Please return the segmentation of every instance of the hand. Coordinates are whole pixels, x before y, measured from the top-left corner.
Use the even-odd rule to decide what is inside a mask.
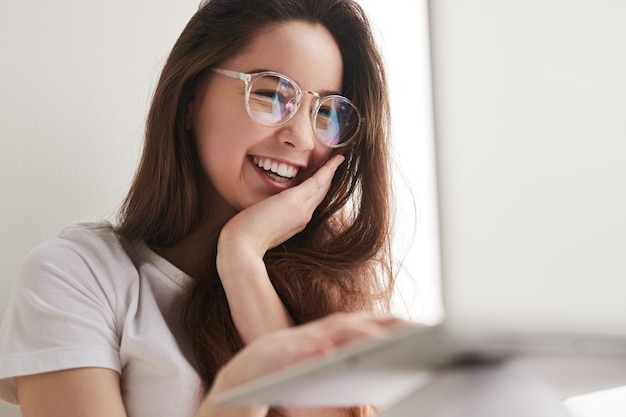
[[[282,368],[312,357],[330,355],[341,347],[359,340],[384,336],[393,330],[408,323],[399,319],[379,319],[360,313],[337,313],[301,326],[283,329],[257,339],[242,350],[220,370],[202,408],[212,411],[202,415],[210,416],[212,412],[220,415],[263,416],[268,407],[240,407],[216,406],[211,400],[219,393]]]
[[[340,154],[330,159],[309,178],[299,185],[267,198],[243,210],[232,218],[222,229],[218,242],[216,266],[226,294],[233,320],[242,339],[246,344],[260,336],[293,325],[292,319],[276,292],[268,277],[263,258],[266,251],[280,244],[305,228],[315,210],[329,190],[334,173],[344,159]]]
[[[243,210],[232,218],[222,229],[218,243],[218,251],[232,245],[239,245],[243,244],[261,259],[268,250],[277,246],[304,229],[310,220],[314,211],[326,195],[330,187],[333,176],[337,168],[345,158],[341,155],[336,155],[331,158],[309,178],[299,185],[267,198]]]

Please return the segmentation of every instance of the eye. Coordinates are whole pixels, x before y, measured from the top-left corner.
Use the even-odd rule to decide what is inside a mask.
[[[276,105],[280,99],[280,95],[274,90],[256,90],[251,93],[249,99],[249,105],[252,110],[258,112],[267,113],[269,114],[274,113]]]
[[[321,106],[318,111],[318,117],[328,118],[329,119],[335,117],[336,112],[334,108],[330,106]]]
[[[278,92],[274,90],[256,90],[251,93],[251,95],[252,95],[259,98],[268,99],[275,99],[275,98],[280,96]]]

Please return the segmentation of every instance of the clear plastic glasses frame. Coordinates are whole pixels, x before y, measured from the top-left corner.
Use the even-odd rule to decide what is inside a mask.
[[[361,125],[362,119],[360,114],[354,103],[344,96],[334,94],[323,96],[316,92],[301,89],[295,81],[283,74],[277,72],[269,71],[254,73],[244,73],[216,68],[210,68],[214,72],[235,79],[242,80],[245,84],[245,104],[248,115],[254,120],[266,126],[279,126],[289,121],[297,112],[302,102],[304,94],[309,94],[315,96],[315,101],[311,110],[311,121],[316,138],[324,145],[334,148],[344,147],[356,137]],[[253,91],[253,86],[257,86],[258,90]],[[260,84],[265,84],[267,88]]]

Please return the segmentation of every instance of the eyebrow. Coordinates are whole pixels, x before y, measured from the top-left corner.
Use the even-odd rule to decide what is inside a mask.
[[[251,74],[263,72],[274,72],[285,76],[294,81],[302,90],[311,91],[302,87],[298,81],[287,75],[275,70],[266,68],[257,68],[250,71],[243,73]],[[324,89],[326,90],[316,91],[314,92],[317,93],[322,97],[325,97],[331,95],[341,95],[343,93],[335,90],[330,90]]]

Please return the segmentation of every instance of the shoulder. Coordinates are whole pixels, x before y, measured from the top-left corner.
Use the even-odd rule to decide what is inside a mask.
[[[0,397],[13,398],[12,378],[16,376],[37,374],[66,369],[89,367],[109,368],[119,372],[121,367],[119,350],[126,298],[122,296],[131,289],[134,275],[132,263],[110,225],[105,223],[87,223],[66,227],[56,236],[34,248],[26,257],[15,281],[0,331]]]
[[[26,257],[14,282],[14,296],[23,301],[29,300],[34,306],[42,303],[49,308],[65,309],[78,303],[82,304],[81,309],[95,307],[101,310],[117,312],[120,297],[132,287],[132,282],[136,281],[137,271],[123,244],[115,233],[111,225],[107,223],[81,223],[64,228],[57,236],[36,246]]]
[[[22,276],[36,279],[40,276],[66,278],[106,277],[112,280],[111,284],[115,286],[123,285],[133,274],[133,264],[124,246],[116,234],[111,224],[107,222],[99,223],[82,223],[66,227],[55,237],[35,247],[27,256],[22,266]]]
[[[66,227],[52,239],[42,243],[33,249],[27,259],[32,258],[44,257],[49,254],[59,252],[72,253],[77,256],[89,258],[109,258],[114,255],[123,255],[125,251],[111,224],[107,222],[99,223],[80,223]]]

